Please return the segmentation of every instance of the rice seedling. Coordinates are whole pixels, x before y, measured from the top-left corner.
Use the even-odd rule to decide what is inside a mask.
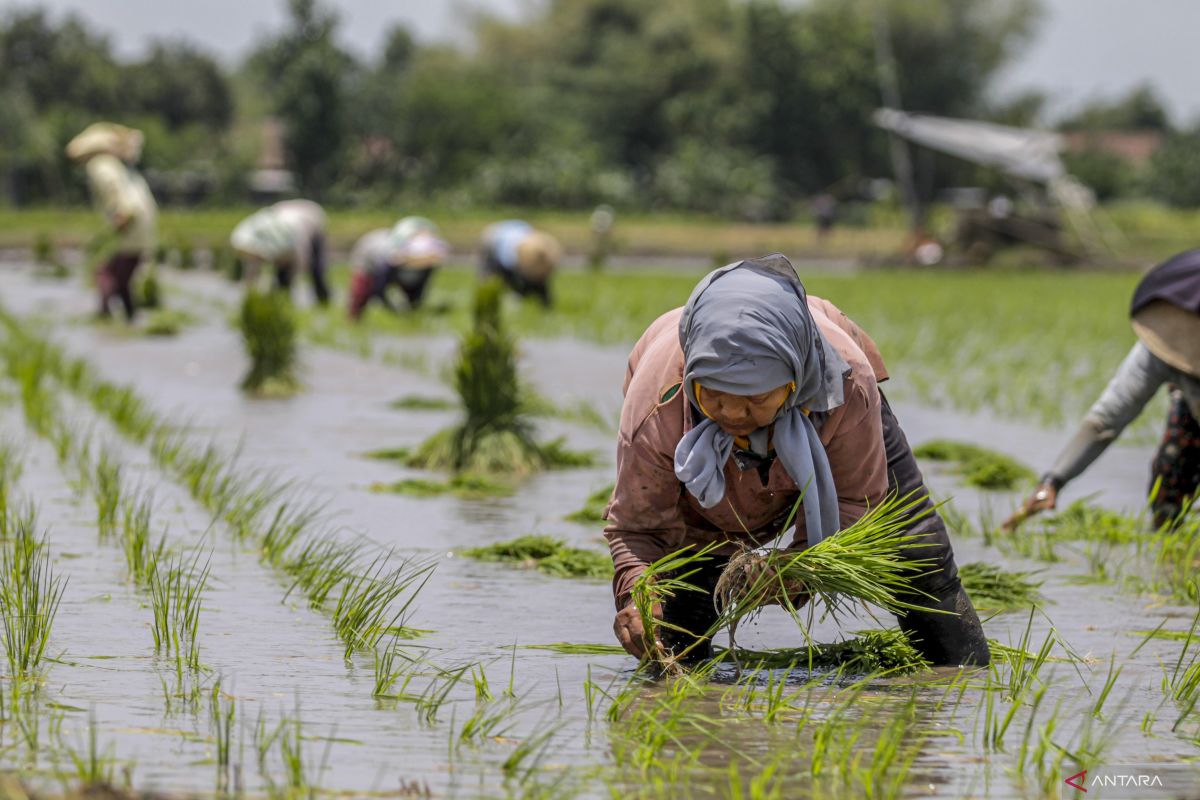
[[[848,675],[878,674],[899,675],[908,674],[926,669],[929,665],[912,645],[903,631],[897,628],[858,631],[853,638],[831,643],[820,643],[801,648],[765,651],[740,650],[735,653],[726,650],[715,655],[718,660],[730,660],[744,666],[773,669],[781,669],[802,667],[809,670],[839,670]]]
[[[198,636],[203,593],[209,576],[209,562],[200,565],[200,555],[198,552],[189,562],[177,555],[157,564],[148,586],[152,609],[152,632],[156,652],[173,659],[178,677],[182,676],[183,669],[195,672],[200,669]]]
[[[998,490],[1013,490],[1036,481],[1037,475],[1033,470],[1012,458],[1000,453],[977,445],[949,440],[934,440],[912,450],[916,457],[936,461],[954,462],[957,470],[964,478],[965,484],[979,488]]]
[[[483,474],[506,474],[518,477],[549,468],[590,463],[590,456],[569,452],[559,440],[543,446],[536,443],[522,404],[523,395],[517,372],[515,345],[502,324],[501,307],[502,288],[496,280],[482,284],[475,293],[474,327],[463,338],[453,377],[453,385],[460,397],[464,414],[460,424],[436,434],[417,449],[409,460],[411,466],[430,469]]]
[[[414,701],[415,706],[419,719],[427,725],[432,725],[437,721],[439,711],[447,701],[450,694],[477,666],[473,661],[456,667],[444,668],[433,666],[435,675],[426,688]]]
[[[407,462],[411,456],[411,450],[408,448],[400,448],[383,448],[370,451],[363,454],[363,457],[381,460]]]
[[[769,549],[764,553],[746,548],[730,558],[718,581],[714,595],[721,614],[718,625],[729,629],[731,647],[735,647],[736,630],[739,622],[768,602],[779,602],[806,629],[791,598],[802,592],[822,601],[828,613],[836,615],[848,606],[847,598],[868,603],[894,613],[921,607],[906,599],[916,594],[910,582],[930,566],[930,560],[905,558],[901,550],[915,551],[921,547],[920,537],[903,533],[913,522],[915,509],[924,498],[891,496],[851,526],[807,549],[796,551]],[[792,511],[793,519],[799,506],[799,500]]]
[[[117,517],[121,499],[121,465],[108,448],[102,448],[95,463],[92,485],[97,507],[97,525],[101,541],[108,540],[115,533]]]
[[[566,655],[611,656],[622,656],[626,654],[624,648],[618,645],[602,644],[557,642],[545,644],[520,645],[520,649],[528,649],[545,650]]]
[[[227,791],[230,783],[231,761],[234,723],[237,716],[237,701],[235,697],[223,691],[222,681],[218,679],[213,685],[209,695],[209,722],[216,751],[217,780],[219,793]]]
[[[9,666],[9,675],[16,679],[21,679],[32,675],[40,668],[53,624],[66,587],[66,581],[54,574],[45,540],[37,538],[35,512],[31,505],[7,515],[0,545],[0,617],[4,630],[4,647]]]
[[[98,743],[98,727],[94,715],[90,715],[87,728],[87,740],[86,749],[82,751],[69,746],[64,747],[75,769],[75,775],[83,784],[97,786],[111,784],[113,779],[115,762],[112,744],[102,750]]]
[[[564,540],[542,535],[526,535],[504,542],[463,550],[462,554],[467,557],[489,562],[510,562],[560,577],[605,578],[611,577],[613,569],[611,558],[607,555],[584,549],[568,546]]]
[[[347,576],[342,585],[340,595],[333,612],[334,629],[345,644],[345,656],[348,660],[355,650],[373,650],[384,635],[404,628],[403,622],[412,603],[429,578],[434,566],[432,562],[420,563],[403,559],[397,567],[389,567],[390,555],[384,554],[373,560],[361,574]]]
[[[502,700],[498,701],[488,701],[477,703],[472,715],[464,722],[457,736],[452,741],[452,749],[456,750],[464,744],[478,745],[489,739],[507,735],[511,729],[511,719],[515,709],[515,702],[511,700]]]
[[[152,265],[143,277],[137,284],[135,288],[135,305],[144,309],[160,309],[163,305],[161,290],[157,276],[157,271]]]
[[[566,516],[565,520],[588,523],[604,521],[604,513],[611,499],[616,484],[609,484],[588,496],[582,508]]]
[[[657,560],[648,566],[635,582],[631,590],[631,600],[638,611],[647,646],[647,660],[669,675],[678,676],[683,673],[679,662],[688,652],[674,653],[664,645],[659,634],[660,629],[683,631],[680,627],[661,619],[661,605],[683,592],[699,592],[699,588],[686,580],[698,572],[702,563],[711,560],[710,555],[720,544],[712,543],[698,549],[689,546]]]
[[[136,501],[131,500],[124,505],[121,544],[130,576],[137,585],[146,587],[157,572],[158,563],[162,560],[166,549],[166,537],[160,537],[157,543],[152,542],[150,524],[154,496],[148,492]]]
[[[980,562],[973,562],[959,566],[959,576],[964,588],[978,610],[999,613],[1020,610],[1041,604],[1042,598],[1037,589],[1042,583],[1030,580],[1031,573],[1005,571],[996,566]]]
[[[240,312],[239,325],[246,351],[250,359],[251,365],[241,384],[242,391],[263,396],[286,396],[296,393],[301,387],[297,372],[296,328],[290,304],[285,296],[277,292],[261,292],[251,289],[246,292]]]
[[[453,410],[459,406],[451,399],[418,395],[406,395],[388,403],[388,407],[397,410]]]
[[[417,701],[419,696],[407,693],[407,687],[417,674],[416,668],[423,664],[423,659],[410,657],[398,644],[402,636],[400,632],[395,632],[387,645],[382,648],[376,648],[372,651],[373,659],[374,685],[372,696],[381,699]]]
[[[467,473],[458,473],[445,480],[433,480],[422,478],[410,478],[388,483],[373,483],[370,487],[372,492],[405,495],[420,497],[431,497],[449,494],[465,499],[478,499],[511,496],[516,490],[510,483],[501,482],[487,476]]]

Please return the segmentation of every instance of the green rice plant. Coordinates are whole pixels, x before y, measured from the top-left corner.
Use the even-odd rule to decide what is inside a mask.
[[[616,484],[609,484],[588,496],[582,508],[566,516],[566,520],[587,523],[604,521],[604,513],[610,501]]]
[[[322,608],[333,590],[353,575],[360,553],[359,548],[351,544],[337,541],[312,538],[294,556],[290,556],[283,565],[284,570],[294,577],[293,585],[289,587],[288,594],[297,589],[301,590],[312,608]]]
[[[98,786],[111,784],[113,780],[115,762],[112,744],[102,751],[98,743],[98,726],[93,714],[89,715],[86,750],[82,752],[78,749],[68,746],[64,747],[75,769],[75,775],[85,786]]]
[[[171,337],[176,336],[188,325],[192,323],[194,318],[185,312],[175,309],[159,309],[150,314],[142,329],[143,333],[147,336],[156,337]]]
[[[687,632],[682,628],[662,619],[661,606],[682,592],[697,592],[702,591],[687,580],[699,571],[701,564],[712,559],[710,555],[721,543],[711,543],[699,548],[689,545],[650,564],[637,579],[631,589],[631,599],[638,612],[647,645],[647,660],[666,674],[677,677],[682,674],[681,662],[688,652],[673,653],[664,645],[659,635],[659,629]]]
[[[399,410],[451,410],[457,408],[458,404],[449,399],[419,395],[405,395],[388,403],[388,408]]]
[[[102,541],[111,538],[116,529],[117,515],[121,500],[121,464],[107,448],[102,448],[95,463],[92,485],[97,507],[97,527]]]
[[[223,793],[229,790],[231,773],[231,761],[234,723],[237,717],[237,699],[223,690],[222,682],[219,678],[213,685],[209,694],[209,722],[216,750],[216,759],[218,791]]]
[[[1037,475],[1032,469],[1001,453],[973,444],[942,439],[931,441],[914,449],[914,455],[918,458],[938,461],[955,462],[957,471],[964,476],[964,483],[984,489],[1012,490],[1036,481]]]
[[[465,722],[460,729],[457,737],[452,740],[452,749],[456,750],[464,744],[479,745],[488,740],[503,736],[507,736],[511,729],[511,721],[516,708],[516,702],[510,699],[495,701],[478,702],[472,714]]]
[[[152,631],[156,653],[173,658],[178,676],[186,669],[194,672],[200,668],[198,635],[202,605],[202,595],[206,588],[210,567],[207,561],[201,567],[198,552],[189,562],[179,555],[159,562],[149,581],[149,591],[152,609]]]
[[[252,394],[267,396],[283,396],[294,394],[301,386],[297,373],[296,329],[290,302],[281,292],[262,292],[248,288],[240,310],[239,327],[251,365],[241,384],[242,390]]]
[[[504,542],[463,550],[462,554],[467,557],[490,562],[512,562],[560,577],[606,578],[611,577],[613,570],[611,558],[607,555],[584,549],[568,546],[564,540],[542,535],[526,535]]]
[[[431,497],[449,494],[465,499],[478,499],[511,496],[516,489],[509,483],[498,481],[485,475],[469,473],[458,473],[445,480],[433,480],[422,478],[410,478],[388,483],[372,483],[369,490],[378,493],[398,494],[420,497]]]
[[[477,667],[473,661],[454,667],[444,668],[433,665],[434,677],[420,695],[414,701],[418,716],[423,723],[431,725],[437,721],[439,711],[449,698],[451,692]]]
[[[386,646],[372,650],[373,660],[374,682],[373,697],[381,699],[404,700],[415,702],[419,701],[419,696],[407,693],[407,688],[418,673],[418,668],[424,664],[424,657],[413,658],[398,644],[403,637],[401,632],[395,632]]]
[[[37,538],[35,511],[30,505],[7,516],[0,546],[0,620],[3,624],[5,653],[9,666],[9,675],[19,679],[33,675],[41,665],[52,627],[66,587],[66,580],[54,574],[45,540]]]
[[[409,461],[411,466],[429,469],[486,474],[506,474],[519,477],[557,466],[575,466],[590,462],[590,456],[570,452],[558,441],[542,446],[535,443],[532,426],[524,412],[522,390],[518,376],[515,345],[503,326],[501,311],[502,288],[498,281],[490,281],[478,286],[475,295],[473,328],[463,338],[452,381],[462,403],[463,419],[458,425],[438,433],[415,451]]]
[[[745,666],[773,669],[800,668],[811,670],[839,670],[848,675],[876,674],[903,675],[923,670],[931,666],[913,646],[904,632],[897,628],[858,631],[852,638],[832,643],[820,643],[800,648],[765,651],[739,650],[736,654],[726,649],[715,657],[719,660],[730,660]]]
[[[137,500],[131,500],[124,505],[121,544],[130,576],[137,585],[144,587],[148,586],[151,578],[157,573],[157,566],[162,559],[166,550],[166,538],[161,536],[156,544],[152,540],[150,525],[153,502],[153,494],[147,493]]]
[[[135,305],[144,309],[159,309],[163,307],[162,297],[156,269],[152,265],[146,272],[145,276],[138,282],[135,292]]]
[[[828,613],[835,615],[848,607],[848,600],[870,603],[892,613],[923,608],[904,598],[918,594],[911,582],[932,566],[932,560],[905,557],[921,547],[920,536],[904,533],[920,515],[915,511],[925,497],[889,497],[851,526],[801,551],[770,549],[763,553],[745,548],[730,558],[718,581],[714,595],[720,614],[717,626],[728,628],[733,647],[738,623],[768,602],[779,602],[806,629],[792,600],[800,592],[822,601]],[[801,501],[797,501],[790,516],[794,518]]]
[[[355,650],[369,651],[375,648],[382,637],[403,628],[403,622],[412,603],[431,575],[434,563],[403,560],[395,567],[389,567],[390,555],[385,553],[372,561],[362,573],[349,576],[343,581],[339,598],[333,612],[334,627],[345,646],[345,656],[348,660]]]
[[[625,656],[625,650],[620,645],[560,642],[537,645],[520,645],[520,649],[531,649],[546,650],[566,655],[613,656]]]
[[[996,566],[980,562],[973,562],[959,566],[959,576],[964,588],[978,610],[998,613],[1016,611],[1039,605],[1043,601],[1038,589],[1042,582],[1029,580],[1031,573],[1006,571]]]

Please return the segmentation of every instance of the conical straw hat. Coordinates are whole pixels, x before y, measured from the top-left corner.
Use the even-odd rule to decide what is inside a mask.
[[[1154,355],[1169,365],[1194,377],[1200,378],[1200,316],[1163,300],[1156,300],[1148,304],[1134,315],[1132,322],[1133,328],[1138,337]]]

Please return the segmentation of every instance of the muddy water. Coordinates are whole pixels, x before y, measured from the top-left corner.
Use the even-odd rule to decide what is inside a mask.
[[[601,548],[598,527],[561,521],[591,492],[611,480],[612,433],[556,421],[541,422],[544,436],[566,435],[572,447],[600,452],[602,467],[540,475],[511,498],[474,501],[370,493],[368,485],[420,473],[360,457],[371,448],[414,445],[455,418],[452,412],[395,411],[386,404],[402,394],[448,395],[436,378],[316,347],[305,350],[306,393],[285,401],[248,401],[235,388],[245,366],[240,343],[211,304],[196,300],[195,312],[208,320],[174,339],[154,340],[74,323],[91,311],[91,296],[80,285],[37,282],[18,269],[0,273],[0,297],[7,308],[62,319],[57,338],[113,380],[131,383],[164,414],[188,420],[232,450],[240,446],[244,466],[269,468],[298,481],[307,497],[325,500],[342,536],[366,536],[403,554],[437,559],[437,573],[422,592],[410,625],[435,631],[420,640],[443,665],[482,660],[495,693],[512,681],[524,708],[510,730],[513,738],[559,724],[546,764],[552,777],[565,765],[605,764],[609,757],[602,726],[589,725],[582,686],[589,677],[602,686],[632,669],[632,659],[616,656],[570,656],[536,650],[511,650],[512,645],[611,641],[611,595],[603,581],[567,581],[454,556],[460,549],[537,531],[563,537],[580,546]],[[426,783],[437,794],[492,796],[524,790],[506,782],[497,767],[512,751],[512,743],[491,743],[450,755],[451,715],[459,726],[473,709],[469,691],[431,727],[421,723],[408,705],[391,706],[371,700],[371,666],[365,659],[347,666],[327,618],[284,596],[287,587],[157,472],[137,448],[123,448],[132,475],[159,498],[156,526],[169,528],[173,541],[212,553],[212,575],[201,626],[202,661],[242,703],[244,783],[262,789],[250,731],[260,711],[272,720],[300,714],[312,782],[351,794],[396,790],[404,779]],[[75,496],[44,443],[32,442],[20,489],[37,498],[58,568],[71,579],[52,643],[63,659],[49,673],[55,703],[91,711],[117,758],[134,760],[136,785],[211,792],[215,771],[205,714],[165,710],[161,681],[173,678],[152,656],[147,603],[129,586],[118,547],[97,544],[92,500]],[[1178,644],[1154,641],[1129,658],[1140,640],[1130,632],[1152,628],[1171,615],[1171,627],[1186,627],[1186,612],[1072,580],[1085,569],[1077,558],[1045,572],[1048,617],[1035,620],[1035,642],[1053,625],[1077,652],[1105,661],[1081,668],[1088,684],[1101,686],[1111,653],[1126,665],[1113,697],[1127,719],[1114,734],[1110,760],[1127,763],[1192,755],[1195,749],[1160,727],[1150,740],[1137,727],[1143,713],[1161,702],[1162,663],[1178,656]],[[625,352],[576,342],[523,342],[523,369],[541,392],[562,404],[585,399],[611,418],[619,407]],[[1042,468],[1069,434],[897,404],[896,411],[914,445],[935,436],[976,441]],[[1003,758],[988,766],[979,760],[968,713],[964,741],[940,737],[920,761],[914,794],[1019,796]],[[1150,449],[1114,447],[1063,499],[1099,492],[1102,503],[1130,511],[1141,504]],[[987,504],[1003,514],[1017,498],[965,490],[946,472],[930,468],[933,491],[973,514]],[[738,635],[743,647],[798,646],[794,623],[769,611]],[[387,347],[419,354],[435,368],[453,351],[453,341],[397,339]],[[1054,697],[1069,709],[1088,702],[1078,673],[1060,664]],[[1044,566],[1002,557],[967,538],[956,543],[960,562],[983,560],[1025,570]],[[208,275],[181,276],[190,297],[229,301],[232,291]],[[1019,614],[989,621],[988,636],[1015,644],[1027,621]],[[62,710],[64,737],[83,746],[88,712]],[[745,725],[746,750],[767,749],[772,736]],[[828,622],[817,625],[818,639],[833,640],[838,629]],[[19,429],[19,412],[2,410],[7,429]],[[265,772],[281,781],[281,766],[272,759]],[[864,619],[843,625],[851,630],[876,624]],[[81,428],[94,418],[76,405]]]

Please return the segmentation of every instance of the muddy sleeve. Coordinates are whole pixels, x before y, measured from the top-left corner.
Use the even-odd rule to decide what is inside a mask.
[[[1099,398],[1087,413],[1077,431],[1044,478],[1061,487],[1081,474],[1120,434],[1141,412],[1159,388],[1171,378],[1172,369],[1155,356],[1139,341],[1133,347]]]
[[[645,426],[631,437],[623,432],[618,436],[617,477],[612,500],[606,512],[607,525],[605,531],[614,565],[613,591],[617,609],[622,608],[628,602],[630,590],[648,565],[668,554],[683,538],[685,527],[680,506],[682,485],[674,473],[673,456],[654,447]]]

